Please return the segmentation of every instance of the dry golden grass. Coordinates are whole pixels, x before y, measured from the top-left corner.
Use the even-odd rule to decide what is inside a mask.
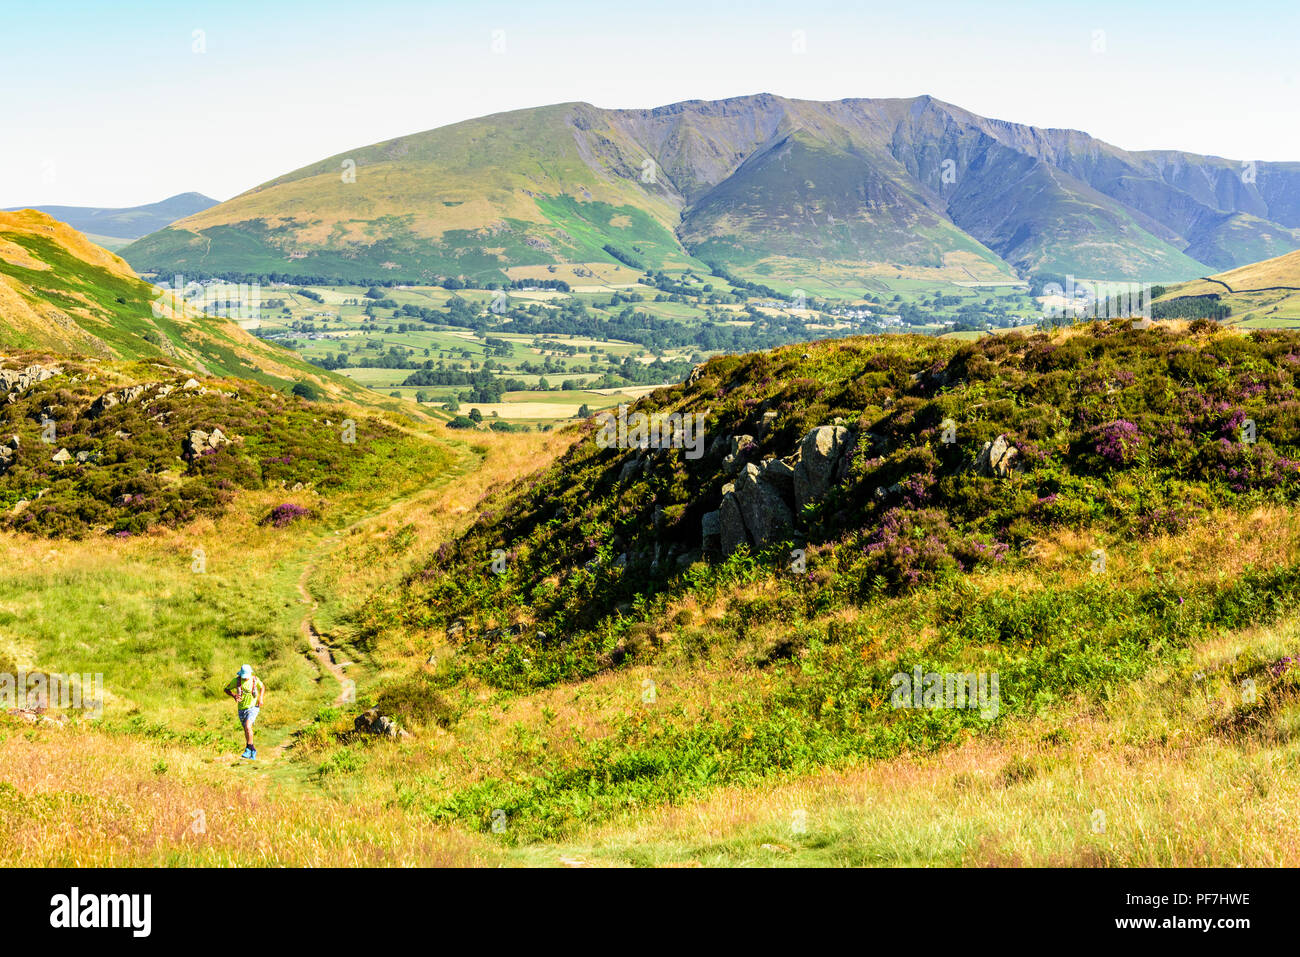
[[[328,798],[275,787],[249,767],[231,768],[229,759],[202,758],[189,749],[74,729],[27,730],[14,719],[0,718],[0,835],[7,863],[25,866],[147,866],[170,865],[235,866],[463,866],[499,863],[500,853],[488,843],[466,833],[438,827],[377,802],[352,800],[345,814]]]
[[[682,865],[890,864],[995,865],[1300,865],[1293,815],[1300,796],[1300,698],[1290,684],[1262,685],[1266,707],[1243,716],[1238,686],[1243,662],[1272,660],[1297,651],[1299,618],[1274,626],[1205,639],[1185,666],[1162,665],[1109,700],[1075,700],[934,755],[912,755],[748,787],[724,787],[683,806],[635,809],[614,823],[577,832],[562,843],[512,848],[492,835],[430,825],[421,809],[488,777],[518,780],[572,757],[628,721],[690,723],[708,708],[744,695],[764,699],[773,675],[748,661],[767,642],[780,637],[775,626],[758,626],[738,642],[700,651],[675,647],[671,628],[650,637],[664,646],[657,661],[516,697],[466,680],[463,717],[448,731],[430,728],[408,741],[345,746],[324,736],[305,737],[282,758],[250,765],[186,746],[80,728],[35,728],[0,718],[0,839],[26,864],[337,865],[369,864]],[[344,609],[466,527],[486,493],[560,455],[574,437],[555,433],[482,434],[481,464],[349,528],[333,550],[297,543],[247,521],[266,501],[249,496],[245,514],[134,539],[31,548],[28,541],[0,536],[0,558],[18,571],[58,568],[71,575],[84,564],[127,569],[167,553],[184,565],[195,540],[205,543],[215,568],[250,559],[297,574],[295,562],[312,560],[311,588],[329,610]],[[1300,555],[1300,531],[1284,509],[1261,508],[1245,514],[1218,513],[1183,533],[1109,547],[1108,576],[1138,585],[1155,569],[1202,581],[1293,561]],[[1035,571],[998,570],[969,578],[975,588],[1033,588],[1085,580],[1096,535],[1061,530],[1038,542]],[[726,616],[730,602],[766,597],[772,583],[760,581],[704,604],[690,597],[668,608],[664,621],[706,630]],[[374,655],[382,668],[407,671],[421,666],[432,636],[412,633]],[[833,614],[847,624],[873,613],[871,608],[847,608]],[[354,763],[318,777],[315,772],[342,755]],[[388,547],[399,533],[414,539],[409,553]],[[647,708],[641,692],[653,680],[657,701]],[[898,636],[900,649],[926,636]]]
[[[998,739],[974,739],[957,748],[929,756],[910,756],[828,772],[769,788],[727,787],[698,802],[642,815],[638,821],[594,828],[554,848],[534,849],[532,860],[556,853],[612,864],[809,864],[1097,866],[1300,866],[1300,837],[1295,828],[1295,809],[1300,806],[1300,696],[1293,684],[1272,689],[1267,721],[1252,729],[1226,730],[1223,719],[1241,700],[1232,680],[1215,675],[1252,650],[1268,658],[1293,651],[1300,623],[1293,619],[1280,627],[1250,631],[1210,642],[1197,649],[1197,679],[1155,673],[1107,702],[1076,701],[1060,713],[1016,725]]]

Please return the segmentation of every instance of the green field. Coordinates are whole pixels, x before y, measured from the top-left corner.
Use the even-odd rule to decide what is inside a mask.
[[[952,333],[954,323],[976,323],[979,330],[1026,324],[1038,310],[1021,285],[973,286],[919,279],[864,279],[857,284],[788,291],[803,298],[782,298],[787,293],[746,289],[694,268],[656,278],[660,286],[640,284],[607,289],[447,289],[437,286],[384,287],[275,285],[263,287],[260,320],[246,324],[259,336],[287,347],[304,360],[333,367],[353,382],[391,397],[452,413],[487,404],[496,416],[518,422],[541,423],[577,414],[584,404],[592,412],[618,402],[617,396],[595,395],[587,390],[665,384],[683,377],[690,367],[722,352],[871,331],[911,330],[931,334]],[[427,364],[449,372],[476,374],[488,369],[492,377],[509,383],[501,400],[490,401],[456,384],[406,385],[413,367]],[[592,332],[513,332],[510,326],[523,318],[535,323],[571,319],[578,308]],[[675,333],[631,341],[618,335],[629,312]],[[628,360],[645,365],[657,359],[675,365],[658,380],[629,376]]]

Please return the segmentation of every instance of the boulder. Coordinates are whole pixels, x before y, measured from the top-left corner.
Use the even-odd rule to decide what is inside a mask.
[[[392,738],[404,738],[408,736],[407,732],[401,730],[395,720],[388,716],[382,715],[376,706],[360,715],[354,720],[354,730],[361,733],[374,734]]]
[[[751,463],[737,477],[734,494],[746,529],[753,543],[760,548],[786,537],[793,531],[794,516],[778,487],[765,479],[764,473]]]
[[[721,533],[722,523],[720,510],[714,510],[704,514],[701,519],[702,548],[707,554],[717,554],[721,552]]]
[[[1010,442],[1005,434],[1001,434],[990,442],[985,442],[977,456],[973,468],[979,474],[987,477],[1006,478],[1017,466],[1018,450]]]
[[[829,490],[836,467],[848,443],[849,429],[838,425],[828,425],[815,428],[808,433],[801,442],[798,463],[794,470],[793,480],[796,511],[801,512],[805,504],[822,499]]]
[[[729,453],[724,460],[723,466],[725,472],[729,475],[734,475],[738,473],[745,463],[745,457],[755,445],[754,437],[750,435],[738,435],[730,437],[730,444]]]
[[[782,459],[773,458],[768,460],[764,463],[762,476],[764,480],[778,489],[787,502],[792,502],[794,498],[794,467]]]
[[[2,474],[12,465],[15,455],[13,450],[5,446],[0,446],[0,474]]]
[[[742,516],[741,508],[733,487],[729,485],[723,497],[719,511],[720,517],[720,542],[722,553],[727,556],[741,546],[750,543],[750,538]]]
[[[192,458],[209,450],[214,450],[222,446],[230,444],[230,439],[218,428],[214,428],[211,433],[200,430],[192,430],[182,444],[183,453],[187,456]]]
[[[73,457],[66,448],[62,448],[52,456],[52,462],[61,465],[72,461]]]

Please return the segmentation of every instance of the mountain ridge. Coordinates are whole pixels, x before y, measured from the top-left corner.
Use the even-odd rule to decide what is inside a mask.
[[[606,246],[629,247],[650,268],[690,268],[715,263],[748,278],[796,285],[815,259],[848,277],[903,275],[997,279],[1043,273],[1154,281],[1189,279],[1300,246],[1300,163],[1246,163],[1174,150],[1131,152],[1069,128],[1041,128],[983,117],[932,97],[808,101],[760,94],[713,101],[691,100],[648,109],[604,109],[581,101],[503,112],[356,148],[299,168],[137,241],[124,254],[141,271],[316,274],[351,279],[427,280],[437,275],[499,280],[518,267],[610,260]]]
[[[175,195],[154,203],[130,207],[95,207],[42,204],[13,207],[3,211],[12,212],[30,209],[42,212],[100,241],[100,245],[115,251],[135,240],[165,227],[171,223],[216,205],[218,201],[197,192],[192,191]]]

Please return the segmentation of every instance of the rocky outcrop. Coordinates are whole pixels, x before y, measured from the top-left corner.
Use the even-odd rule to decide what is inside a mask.
[[[837,425],[828,425],[815,428],[806,435],[800,445],[798,462],[794,469],[793,483],[796,512],[801,512],[805,505],[823,498],[829,490],[836,468],[847,445],[850,433],[847,428]]]
[[[224,434],[220,428],[214,428],[210,433],[202,430],[192,430],[182,444],[183,454],[188,458],[193,458],[197,456],[229,444],[231,440]]]
[[[0,369],[0,394],[4,394],[6,403],[15,403],[21,394],[37,384],[62,373],[62,368],[33,364],[21,370]]]
[[[97,398],[88,409],[88,415],[93,419],[110,409],[139,399],[142,405],[148,406],[152,402],[171,396],[182,397],[200,396],[209,394],[209,390],[205,388],[194,378],[189,378],[181,385],[161,382],[143,383],[107,392]],[[216,393],[228,398],[236,398],[238,393],[230,392]]]
[[[401,729],[398,724],[393,718],[381,714],[378,707],[370,709],[357,717],[354,722],[354,728],[357,732],[382,736],[392,738],[404,738],[410,736],[407,732]]]
[[[723,486],[720,507],[701,518],[701,536],[704,553],[708,555],[728,555],[743,545],[761,548],[785,540],[798,539],[797,517],[804,504],[824,497],[836,479],[845,452],[850,444],[851,432],[843,426],[838,424],[819,427],[809,432],[792,455],[784,458],[768,457],[759,464],[746,460],[758,447],[751,435],[727,436],[729,452],[723,463],[724,471],[735,478]],[[775,420],[775,414],[767,413],[764,417],[761,432],[769,432]]]
[[[88,410],[88,415],[93,419],[109,409],[129,402],[139,397],[152,387],[156,384],[141,384],[105,393],[94,400]]]
[[[4,474],[12,465],[16,461],[17,453],[20,447],[20,438],[16,435],[12,435],[9,439],[0,444],[0,474]]]
[[[1004,433],[989,442],[985,442],[977,456],[973,466],[975,472],[981,476],[999,478],[1007,478],[1018,466],[1019,451],[1008,439]]]

